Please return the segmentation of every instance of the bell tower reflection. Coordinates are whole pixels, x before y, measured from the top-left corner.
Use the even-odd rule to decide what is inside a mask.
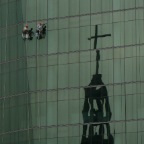
[[[96,74],[94,74],[92,78],[90,83],[89,83],[88,87],[84,88],[85,93],[85,97],[84,104],[82,112],[84,124],[83,127],[83,132],[81,142],[81,144],[114,144],[114,139],[110,131],[110,126],[109,122],[111,118],[112,115],[110,107],[107,89],[103,81],[102,80],[102,74],[99,74],[99,68],[100,54],[100,50],[97,49],[97,42],[98,38],[102,38],[107,37],[112,35],[110,34],[98,35],[98,27],[96,24],[95,29],[95,35],[87,39],[89,40],[94,39],[94,48],[96,51]],[[105,136],[106,134],[106,138]]]

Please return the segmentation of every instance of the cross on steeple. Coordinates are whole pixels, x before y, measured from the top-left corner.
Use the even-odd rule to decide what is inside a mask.
[[[106,36],[111,36],[111,34],[98,35],[98,25],[95,25],[95,36],[93,36],[87,39],[90,40],[94,38],[94,49],[96,49],[97,45],[97,39],[99,38],[108,37]]]
[[[94,49],[98,48],[97,47],[97,39],[99,38],[108,37],[106,36],[111,36],[111,34],[98,35],[98,25],[95,25],[95,36],[93,36],[87,39],[89,40],[94,39]],[[100,55],[100,51],[98,50],[96,50],[96,75],[98,75],[99,67]]]

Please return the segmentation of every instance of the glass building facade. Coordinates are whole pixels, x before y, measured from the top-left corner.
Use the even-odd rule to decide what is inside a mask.
[[[144,0],[0,0],[0,144],[144,144],[144,60]],[[47,26],[47,33],[45,39],[38,40],[34,37],[32,41],[23,41],[21,35],[23,27],[26,23],[35,30],[38,22],[44,22]]]

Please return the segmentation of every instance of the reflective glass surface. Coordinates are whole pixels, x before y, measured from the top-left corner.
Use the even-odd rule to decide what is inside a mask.
[[[143,131],[144,107],[144,17],[144,0],[0,0],[0,144],[144,144],[144,138]],[[46,23],[46,34],[45,38],[39,40],[34,36],[32,40],[22,40],[22,34],[23,27],[27,24],[32,28],[35,33],[38,22]]]

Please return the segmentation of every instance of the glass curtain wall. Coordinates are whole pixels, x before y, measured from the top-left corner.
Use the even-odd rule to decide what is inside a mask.
[[[143,144],[144,140],[144,126],[143,121],[144,115],[143,108],[144,94],[143,90],[144,84],[144,68],[143,64],[144,60],[144,0],[0,0],[0,143],[5,144],[99,144]],[[46,23],[47,27],[47,33],[45,39],[38,40],[34,37],[32,41],[22,41],[21,34],[23,27],[26,23],[35,30],[38,22]]]

